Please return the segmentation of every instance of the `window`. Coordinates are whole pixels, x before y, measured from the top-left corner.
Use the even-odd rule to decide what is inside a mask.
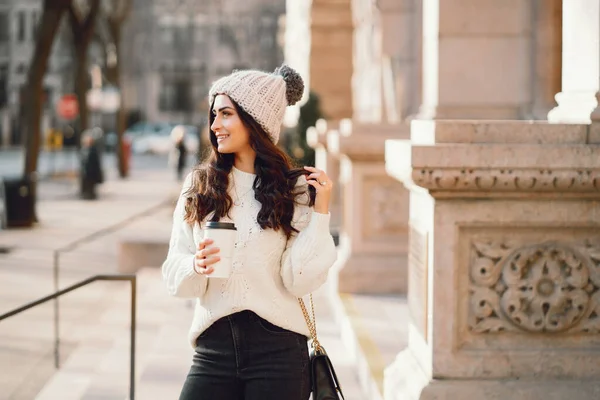
[[[31,22],[32,30],[32,34],[31,36],[33,40],[36,40],[37,38],[38,26],[39,20],[38,22],[39,16],[39,15],[38,11],[33,11],[31,15]]]
[[[231,31],[229,27],[222,25],[221,24],[218,28],[218,39],[220,44],[226,45],[230,45],[232,41],[235,42],[235,37],[231,37],[233,36]]]
[[[8,101],[8,65],[0,65],[0,108],[5,107]]]
[[[197,44],[202,45],[206,42],[209,34],[208,29],[205,28],[200,26],[196,26],[194,30],[194,39]]]
[[[160,28],[160,35],[163,42],[168,44],[172,44],[174,40],[174,35],[172,27],[166,26],[164,26]]]
[[[159,107],[161,111],[192,111],[191,92],[192,85],[189,79],[163,79],[159,101]]]
[[[17,21],[17,39],[20,43],[21,42],[25,41],[26,37],[26,16],[25,11],[20,11],[18,12]]]
[[[260,36],[260,42],[263,49],[269,49],[274,46],[275,40],[276,30],[273,24],[273,20],[269,18],[263,17],[261,20],[259,38]]]
[[[0,42],[7,41],[9,40],[9,17],[7,12],[0,12]]]
[[[189,36],[189,32],[187,27],[183,26],[175,26],[174,28],[173,26],[174,38],[174,46],[179,47],[186,47],[190,46],[190,44],[188,40]]]

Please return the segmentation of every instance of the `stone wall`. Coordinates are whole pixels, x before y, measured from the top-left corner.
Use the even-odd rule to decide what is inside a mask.
[[[421,111],[421,118],[452,119],[456,118],[479,119],[519,119],[544,118],[549,108],[549,94],[556,89],[559,80],[558,57],[560,50],[556,34],[560,28],[556,1],[534,2],[527,0],[509,0],[500,2],[492,0],[425,0],[424,5],[423,32],[423,105]]]
[[[515,109],[543,112],[549,105],[549,93],[559,70],[563,84],[556,107],[548,115],[549,121],[413,120],[410,141],[388,141],[386,151],[387,170],[410,190],[409,283],[409,345],[385,372],[385,399],[470,399],[507,398],[519,400],[538,399],[591,399],[600,397],[600,354],[598,350],[600,282],[598,276],[600,173],[600,112],[597,104],[600,97],[600,0],[563,1],[561,7],[555,2],[530,2],[527,13],[538,36],[533,36],[529,53],[534,72],[528,80],[531,104],[523,103]],[[482,29],[498,29],[501,33],[518,25],[500,25],[503,16],[512,15],[526,2],[483,2],[470,11],[484,18],[471,18],[459,27],[470,32],[472,23]],[[493,83],[498,88],[504,85],[502,95],[518,104],[523,88],[513,86],[521,71],[513,65],[498,64]],[[503,48],[521,43],[516,29],[516,38],[479,38],[483,59]],[[455,61],[456,72],[459,66],[481,78],[489,72],[487,61],[475,64],[468,58]],[[558,42],[555,29],[562,26],[562,68],[543,69],[539,60],[554,60]],[[427,63],[429,68],[440,70],[439,92],[443,92],[443,74],[453,67],[441,58]],[[439,32],[448,32],[449,22],[456,11],[440,7]],[[460,81],[468,100],[476,88]],[[457,38],[456,46],[466,46],[466,39]],[[443,44],[440,34],[440,52],[453,41]],[[495,19],[489,13],[493,6],[497,14]],[[516,7],[502,11],[509,3]]]
[[[313,0],[310,16],[311,20],[310,57],[310,89],[320,96],[322,110],[326,118],[330,120],[338,120],[352,116],[352,100],[351,85],[353,69],[352,64],[353,45],[352,38],[353,27],[350,0]]]

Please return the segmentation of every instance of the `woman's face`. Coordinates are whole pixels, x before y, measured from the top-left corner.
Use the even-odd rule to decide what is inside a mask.
[[[226,95],[217,95],[215,99],[212,111],[214,118],[211,129],[217,140],[217,148],[219,153],[242,153],[251,150],[250,139],[250,133],[240,118],[230,98]]]

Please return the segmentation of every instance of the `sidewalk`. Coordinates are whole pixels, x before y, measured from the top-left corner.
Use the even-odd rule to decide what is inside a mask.
[[[0,255],[0,314],[53,292],[53,251],[101,229],[117,226],[146,210],[163,209],[167,212],[179,189],[179,184],[172,181],[171,171],[157,172],[134,171],[131,178],[125,181],[116,180],[114,174],[109,175],[109,180],[99,190],[101,200],[90,202],[77,199],[77,184],[67,181],[59,183],[48,181],[40,183],[41,200],[37,207],[40,224],[34,229],[15,229],[0,231],[0,247],[8,252]],[[0,377],[0,399],[31,399],[55,371],[53,367],[53,303],[47,303],[4,321],[0,326],[0,370],[4,372]],[[61,298],[61,350],[64,358],[75,349],[80,338],[74,337],[72,326],[87,324],[103,330],[94,319],[104,306],[105,300],[120,284],[112,282],[99,282]],[[116,272],[118,232],[82,245],[60,257],[61,270],[59,279],[61,288],[96,274]]]
[[[92,275],[102,273],[117,273],[119,243],[124,238],[154,234],[164,238],[170,230],[172,208],[181,184],[173,181],[171,170],[134,171],[129,179],[122,181],[111,175],[100,189],[100,200],[89,202],[76,199],[76,185],[72,182],[45,182],[40,185],[41,200],[38,204],[39,226],[34,229],[0,231],[0,248],[9,248],[8,254],[0,254],[0,313],[53,292],[53,251],[100,229],[116,228],[107,235],[82,244],[60,257],[61,270],[60,283],[61,288]],[[127,284],[101,281],[61,298],[61,347],[63,367],[57,374],[52,365],[52,302],[0,323],[0,399],[105,399],[124,398],[127,392],[129,301]],[[176,398],[190,363],[191,350],[185,337],[191,320],[189,302],[166,296],[157,264],[140,270],[138,288],[137,399],[167,399]],[[348,400],[367,400],[361,393],[353,359],[342,342],[340,325],[336,321],[324,287],[315,297],[320,338],[333,360]]]

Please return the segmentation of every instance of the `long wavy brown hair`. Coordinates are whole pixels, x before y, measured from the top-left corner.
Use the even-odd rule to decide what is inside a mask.
[[[288,239],[296,230],[291,224],[295,206],[307,192],[296,188],[297,181],[300,176],[310,174],[305,169],[293,167],[291,160],[284,152],[273,143],[264,128],[232,100],[234,106],[244,126],[248,129],[250,136],[250,144],[256,155],[254,167],[256,176],[253,186],[255,197],[262,205],[258,214],[257,221],[261,228],[278,230],[282,229]],[[219,154],[216,136],[213,131],[209,130],[211,149],[210,154],[206,160],[193,169],[191,188],[184,194],[187,198],[185,210],[185,219],[188,223],[201,222],[210,216],[210,221],[217,221],[229,214],[233,201],[227,191],[229,184],[229,175],[234,164],[234,154]],[[308,205],[314,205],[315,193],[313,186],[308,185]],[[209,128],[213,124],[215,117],[212,111],[214,99],[209,110]]]

